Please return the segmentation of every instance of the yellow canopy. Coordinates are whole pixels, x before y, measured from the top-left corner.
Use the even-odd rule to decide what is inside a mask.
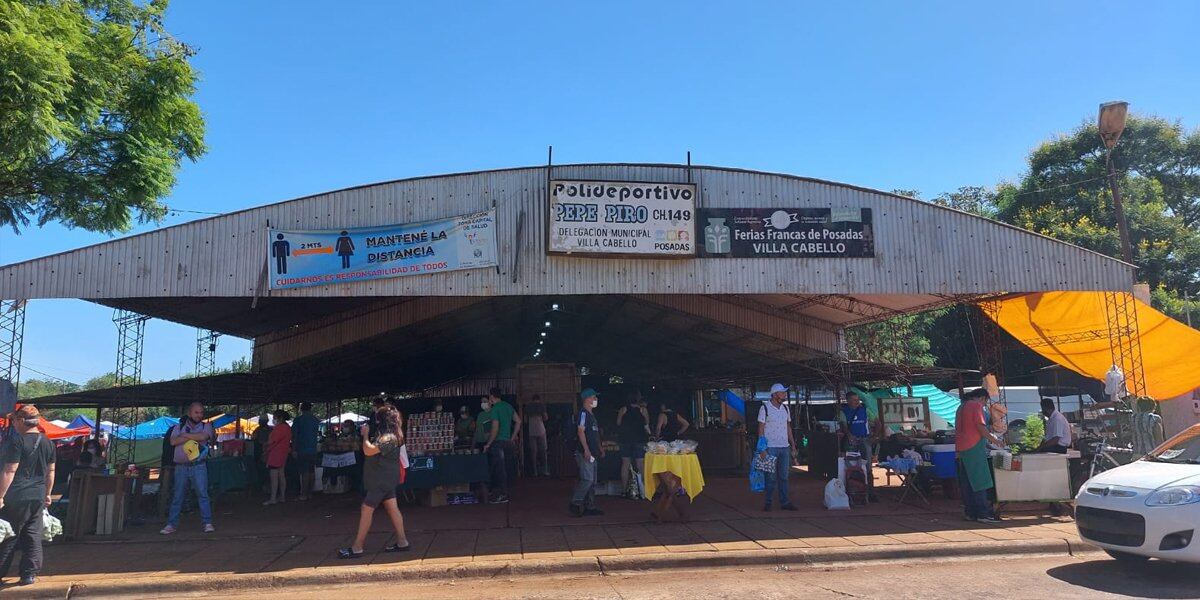
[[[230,422],[214,430],[217,435],[235,435],[237,431],[238,420],[241,424],[241,431],[246,435],[251,435],[258,427],[257,422],[242,418]],[[221,413],[204,420],[207,422],[211,422],[226,415]]]
[[[1004,330],[1045,358],[1085,376],[1103,381],[1113,362],[1108,335],[1107,316],[1103,292],[1047,292],[1028,294],[1001,301],[999,309],[993,317]],[[1139,300],[1134,299],[1148,396],[1161,400],[1177,397],[1200,387],[1200,332],[1168,317]]]

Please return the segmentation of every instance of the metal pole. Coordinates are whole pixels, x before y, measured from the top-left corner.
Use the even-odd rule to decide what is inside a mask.
[[[1112,159],[1112,153],[1111,148],[1106,154],[1106,161],[1109,184],[1113,200],[1121,246],[1123,260],[1129,264],[1133,264],[1131,244],[1123,203]]]
[[[1184,293],[1184,298],[1185,302],[1184,306],[1186,323],[1189,327],[1193,327],[1191,316],[1191,301],[1188,292],[1185,288]]]

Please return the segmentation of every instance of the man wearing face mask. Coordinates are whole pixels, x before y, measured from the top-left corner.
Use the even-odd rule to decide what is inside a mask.
[[[598,405],[597,393],[590,387],[580,393],[583,407],[579,416],[577,430],[578,447],[575,456],[579,471],[579,480],[574,490],[569,508],[570,513],[576,516],[594,516],[605,514],[595,504],[594,488],[596,483],[597,461],[605,455],[601,444],[598,423],[593,412]]]
[[[459,411],[459,416],[455,423],[456,444],[462,447],[470,447],[473,443],[473,437],[475,430],[475,420],[471,417],[469,407],[463,405]]]

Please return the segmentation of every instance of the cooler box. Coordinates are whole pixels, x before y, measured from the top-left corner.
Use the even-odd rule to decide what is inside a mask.
[[[956,448],[955,444],[934,444],[922,446],[922,451],[925,459],[933,464],[935,477],[943,479],[951,479],[957,477],[956,457]]]

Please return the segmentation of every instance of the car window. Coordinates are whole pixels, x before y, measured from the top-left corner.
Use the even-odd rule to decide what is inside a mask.
[[[1146,456],[1146,460],[1157,462],[1165,462],[1183,464],[1200,464],[1200,426],[1193,426],[1168,440]]]

